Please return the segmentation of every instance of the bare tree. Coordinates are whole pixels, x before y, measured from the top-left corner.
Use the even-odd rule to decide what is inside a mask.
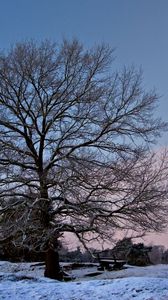
[[[26,245],[39,251],[52,249],[54,243],[63,232],[73,232],[84,245],[91,238],[111,238],[112,234],[116,229],[153,230],[160,230],[165,221],[167,193],[166,181],[167,177],[167,168],[165,155],[159,162],[149,150],[149,146],[167,125],[152,116],[158,97],[154,91],[145,92],[142,87],[141,73],[133,69],[124,69],[119,73],[110,73],[113,51],[105,45],[98,46],[86,51],[79,42],[75,40],[71,42],[65,41],[59,46],[46,41],[40,44],[29,42],[18,44],[7,53],[1,53],[0,60],[0,173],[0,195],[2,220],[1,233],[1,243],[8,240],[13,242],[16,246]],[[60,278],[56,272],[55,278]]]

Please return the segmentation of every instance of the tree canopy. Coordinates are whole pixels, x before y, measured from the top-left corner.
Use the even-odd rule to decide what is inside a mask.
[[[89,238],[91,233],[92,238],[111,238],[112,234],[116,229],[151,230],[160,230],[164,225],[167,212],[167,158],[165,153],[160,159],[150,152],[150,143],[154,141],[168,125],[153,116],[159,98],[155,91],[144,91],[141,72],[131,68],[124,68],[118,72],[112,71],[113,50],[103,44],[86,50],[77,40],[69,41],[64,40],[60,45],[45,41],[41,43],[30,42],[18,43],[10,50],[0,54],[0,196],[2,220],[0,236],[3,243],[6,239],[13,240],[20,245],[24,244],[37,250],[44,249],[47,244],[64,232],[73,232],[84,244]]]

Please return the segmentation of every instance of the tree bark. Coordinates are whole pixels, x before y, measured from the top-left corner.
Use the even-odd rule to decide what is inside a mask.
[[[51,239],[48,243],[48,247],[49,247],[46,253],[45,264],[45,269],[44,276],[53,279],[60,280],[60,282],[63,278],[63,274],[60,267],[59,260],[59,255],[57,250],[58,244],[56,237],[53,241],[53,237],[51,237]],[[41,197],[42,201],[40,204],[41,215],[40,217],[42,225],[43,223],[44,229],[50,228],[50,220],[51,222],[50,213],[50,203],[49,199],[48,190],[46,183],[46,177],[45,179],[43,175],[41,179],[40,177],[40,199]]]
[[[46,175],[45,177],[43,173],[40,172],[38,172],[42,174],[39,174],[40,190],[40,200],[41,198],[40,205],[40,218],[42,225],[43,223],[44,228],[48,228],[50,225],[50,212],[49,214],[50,205],[48,192],[48,188],[46,182]]]
[[[59,280],[61,281],[63,278],[63,274],[60,267],[59,260],[59,256],[58,251],[51,249],[49,249],[46,254],[45,269],[44,276],[49,278]]]

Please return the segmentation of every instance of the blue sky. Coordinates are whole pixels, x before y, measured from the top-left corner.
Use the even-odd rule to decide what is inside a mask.
[[[71,38],[76,37],[88,47],[98,43],[104,42],[115,48],[116,59],[114,65],[114,69],[119,68],[124,65],[129,65],[133,64],[138,67],[142,67],[144,74],[144,84],[147,89],[155,87],[161,96],[160,105],[157,113],[161,115],[164,119],[168,121],[168,42],[168,0],[0,0],[0,48],[5,49],[15,42],[31,38],[41,40],[47,38],[60,42],[62,38]],[[165,133],[159,144],[168,144],[168,133]]]

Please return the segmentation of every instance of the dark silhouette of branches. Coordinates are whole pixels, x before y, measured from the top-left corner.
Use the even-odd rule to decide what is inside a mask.
[[[0,236],[2,242],[6,239],[12,239],[17,246],[24,244],[37,249],[46,249],[50,240],[64,232],[73,232],[84,244],[88,239],[88,234],[92,233],[92,237],[109,238],[116,229],[153,230],[159,230],[164,226],[167,209],[167,157],[165,153],[159,160],[150,151],[150,143],[154,141],[167,126],[164,122],[154,117],[154,110],[159,98],[154,91],[146,92],[142,86],[142,78],[141,73],[133,68],[128,69],[124,68],[120,73],[111,73],[111,64],[113,57],[113,51],[107,45],[101,45],[90,50],[85,50],[79,42],[75,40],[71,42],[65,41],[59,46],[47,41],[37,44],[33,42],[20,43],[9,51],[0,55],[0,196],[1,206],[0,210],[2,223]]]

